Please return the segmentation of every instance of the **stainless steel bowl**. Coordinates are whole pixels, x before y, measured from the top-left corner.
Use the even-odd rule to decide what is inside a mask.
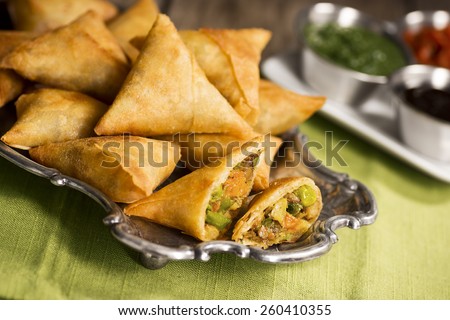
[[[387,37],[397,44],[404,55],[407,62],[411,61],[411,57],[398,35],[396,26],[394,24],[385,22],[379,22],[367,15],[353,8],[340,6],[330,3],[318,3],[302,11],[299,15],[297,25],[301,47],[300,54],[300,71],[303,78],[312,88],[334,100],[354,106],[358,106],[368,98],[373,91],[381,85],[388,83],[388,77],[384,76],[375,76],[351,70],[328,61],[317,54],[308,46],[304,37],[304,27],[311,23],[320,24],[335,23],[343,27],[348,27],[357,26],[362,27]]]
[[[393,104],[398,108],[398,117],[400,133],[402,139],[407,145],[423,154],[440,161],[450,162],[450,123],[438,119],[416,109],[409,105],[403,98],[403,92],[408,89],[422,87],[424,86],[445,91],[450,92],[450,70],[448,69],[424,65],[411,65],[401,69],[394,73],[390,79],[389,84],[394,94]]]

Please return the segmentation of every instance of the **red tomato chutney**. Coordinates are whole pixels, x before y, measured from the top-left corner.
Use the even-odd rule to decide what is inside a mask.
[[[423,28],[418,31],[407,31],[403,34],[405,42],[410,46],[418,63],[423,64],[438,66],[450,69],[450,24],[443,29],[439,29],[429,26]]]

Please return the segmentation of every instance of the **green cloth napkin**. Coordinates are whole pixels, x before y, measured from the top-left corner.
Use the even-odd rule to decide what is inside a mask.
[[[209,262],[189,261],[170,262],[164,269],[153,271],[141,267],[137,254],[117,242],[101,222],[105,214],[100,206],[86,196],[70,189],[55,187],[46,180],[27,173],[0,158],[0,298],[17,299],[450,299],[450,186],[425,175],[321,118],[316,116],[301,127],[311,139],[323,143],[325,139],[324,131],[334,131],[334,143],[347,138],[349,142],[340,153],[349,166],[341,166],[334,161],[331,168],[347,173],[366,184],[375,194],[379,207],[379,217],[375,224],[358,230],[342,229],[338,231],[339,241],[327,255],[309,262],[285,265],[269,265],[228,254],[216,254]],[[325,159],[325,151],[317,152],[318,158]]]

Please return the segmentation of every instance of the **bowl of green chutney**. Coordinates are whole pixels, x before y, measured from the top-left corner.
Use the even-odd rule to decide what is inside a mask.
[[[364,13],[351,7],[345,7],[329,3],[318,3],[300,12],[296,26],[299,33],[300,45],[300,73],[304,80],[317,92],[339,102],[354,106],[359,106],[379,87],[388,83],[389,76],[402,67],[411,63],[411,55],[399,36],[395,25],[391,23],[378,21]]]

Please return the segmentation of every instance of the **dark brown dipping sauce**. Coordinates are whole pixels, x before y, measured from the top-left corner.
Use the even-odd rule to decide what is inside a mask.
[[[427,87],[422,88],[417,88],[409,89],[404,92],[404,97],[407,102],[416,109],[434,117],[445,121],[450,122],[450,92],[435,89]]]

